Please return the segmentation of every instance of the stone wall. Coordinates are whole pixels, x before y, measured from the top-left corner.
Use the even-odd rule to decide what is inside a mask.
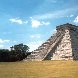
[[[51,60],[68,60],[72,59],[72,50],[71,43],[70,32],[67,28],[65,31],[65,35],[63,37],[61,41],[57,46],[54,53],[53,54],[53,58],[52,56]]]

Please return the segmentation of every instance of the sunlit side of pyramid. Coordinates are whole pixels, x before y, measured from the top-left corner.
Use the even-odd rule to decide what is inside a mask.
[[[44,43],[31,53],[32,54],[28,56],[25,60],[35,61],[50,60],[78,60],[78,27],[74,25],[67,23],[68,24],[64,24],[56,27],[57,32],[52,36]]]

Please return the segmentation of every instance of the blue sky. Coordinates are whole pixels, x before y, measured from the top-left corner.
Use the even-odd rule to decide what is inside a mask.
[[[31,51],[35,49],[49,38],[55,31],[56,26],[61,25],[59,24],[70,23],[76,25],[78,25],[78,0],[0,0],[0,48],[9,48],[11,46],[16,44],[23,43],[29,46],[30,47],[30,51]]]

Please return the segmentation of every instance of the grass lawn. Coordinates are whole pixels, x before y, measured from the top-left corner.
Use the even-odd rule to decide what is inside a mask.
[[[78,61],[43,61],[39,62],[1,62],[0,65],[0,78],[78,78]]]

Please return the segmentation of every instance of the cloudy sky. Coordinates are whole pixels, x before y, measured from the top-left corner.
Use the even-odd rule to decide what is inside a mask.
[[[21,43],[27,44],[30,48],[30,52],[31,51],[35,49],[42,43],[46,41],[55,31],[56,26],[62,24],[67,23],[71,23],[77,25],[78,25],[78,0],[0,0],[0,48],[8,48],[13,45]]]

